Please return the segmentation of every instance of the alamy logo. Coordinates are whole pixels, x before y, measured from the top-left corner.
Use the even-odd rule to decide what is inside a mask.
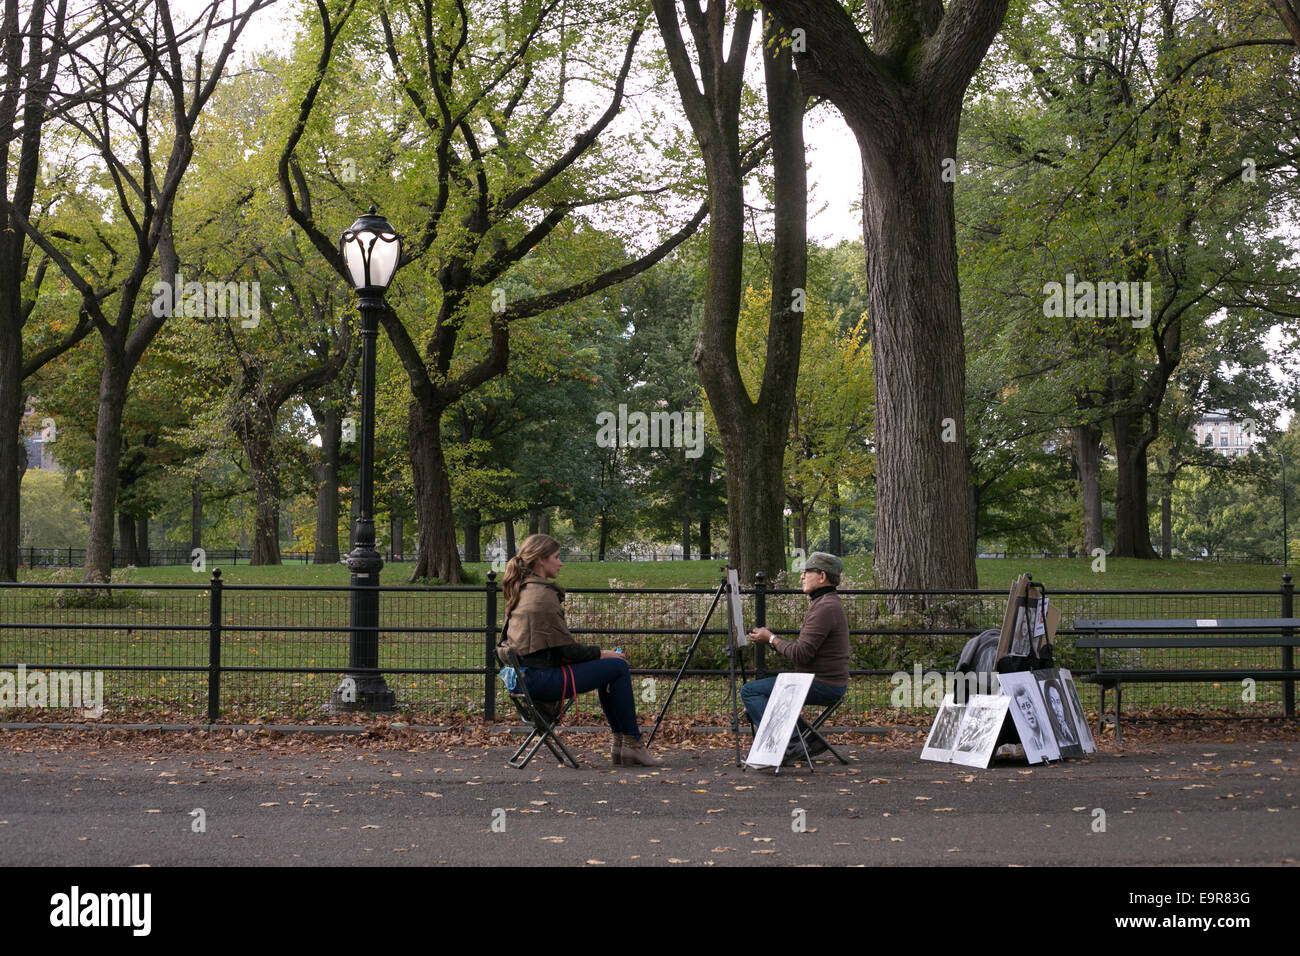
[[[55,671],[34,670],[29,673],[25,664],[19,664],[16,675],[9,671],[0,671],[0,710],[27,707],[84,709],[85,716],[97,718],[103,715],[103,672]]]
[[[260,322],[260,282],[185,282],[182,274],[177,273],[174,283],[156,282],[151,289],[153,315],[159,317],[183,316],[193,318],[239,317],[243,328],[256,328]]]
[[[639,411],[628,412],[626,404],[619,404],[617,416],[613,411],[600,411],[596,417],[597,430],[596,443],[601,448],[624,447],[685,448],[685,458],[698,458],[702,456],[704,444],[704,412],[653,412],[648,415]]]
[[[896,672],[889,678],[893,688],[891,695],[891,706],[898,709],[911,708],[938,708],[946,694],[952,694],[961,702],[976,694],[995,695],[1001,690],[996,674],[983,672],[943,673],[932,671],[923,673],[918,662],[910,673],[903,671]]]
[[[1064,285],[1058,282],[1047,282],[1042,289],[1046,297],[1042,313],[1047,317],[1118,317],[1136,319],[1132,322],[1133,328],[1147,328],[1151,321],[1152,294],[1150,282],[1107,282],[1095,283],[1085,280],[1076,282],[1073,273],[1066,273]]]
[[[131,927],[135,936],[149,936],[151,929],[151,893],[81,893],[78,886],[73,885],[68,893],[56,893],[51,898],[50,925],[56,927]]]

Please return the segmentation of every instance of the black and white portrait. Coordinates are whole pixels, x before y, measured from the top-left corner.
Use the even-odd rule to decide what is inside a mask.
[[[1046,706],[1046,714],[1057,742],[1062,757],[1081,757],[1083,752],[1074,720],[1056,669],[1035,672],[1041,696]]]
[[[1045,705],[1042,700],[1038,685],[1032,673],[1027,671],[1000,675],[1001,686],[1010,699],[1010,709],[1029,763],[1060,759],[1061,754],[1055,736],[1048,722]]]
[[[1079,734],[1079,741],[1084,753],[1096,753],[1096,746],[1074,682],[1070,670],[1060,668],[1059,673],[1061,685],[1065,693],[1066,700],[1075,718],[1075,726]]]
[[[967,766],[987,767],[991,759],[1006,716],[1009,702],[1005,696],[985,695],[973,695],[966,706],[965,712],[957,733],[957,742],[952,754],[952,761]]]
[[[779,767],[784,759],[786,747],[790,743],[795,724],[813,679],[812,673],[784,672],[778,675],[746,761],[747,765],[753,767]]]
[[[956,744],[958,730],[964,716],[965,704],[955,704],[954,695],[948,694],[944,698],[922,752],[922,759],[951,762],[951,752]]]

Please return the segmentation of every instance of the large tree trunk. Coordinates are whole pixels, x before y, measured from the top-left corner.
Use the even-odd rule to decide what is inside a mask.
[[[1072,458],[1078,480],[1084,516],[1084,529],[1083,552],[1090,555],[1095,549],[1103,548],[1101,493],[1100,489],[1101,429],[1091,425],[1076,425],[1071,429],[1072,439]]]
[[[443,409],[434,404],[426,409],[414,400],[409,408],[408,433],[418,528],[419,556],[411,579],[435,578],[449,584],[460,584],[465,579],[457,548],[450,487],[441,440],[441,417]]]
[[[504,533],[507,560],[515,557],[517,553],[517,546],[513,519],[509,519],[504,522]]]
[[[884,588],[976,588],[973,530],[969,518],[964,402],[964,341],[958,293],[952,188],[935,173],[956,150],[958,112],[938,118],[918,105],[902,116],[888,143],[877,143],[870,128],[854,128],[864,155],[864,230],[876,390],[877,478],[876,568]]]
[[[1149,521],[1147,443],[1141,432],[1141,415],[1130,412],[1122,412],[1111,417],[1117,466],[1115,545],[1112,554],[1118,557],[1155,558],[1149,532]]]
[[[836,0],[768,0],[767,6],[787,30],[801,29],[805,41],[795,55],[805,93],[827,97],[841,112],[860,145],[864,181],[863,225],[876,388],[877,484],[875,568],[885,588],[976,587],[973,526],[970,519],[964,412],[964,345],[958,287],[952,181],[943,173],[954,168],[963,94],[1005,15],[1007,0],[953,0],[945,9],[938,2],[871,3],[871,47]]]
[[[673,0],[655,0],[654,7],[682,102],[703,156],[709,192],[709,230],[702,327],[693,357],[719,431],[726,462],[729,561],[747,582],[760,570],[772,578],[785,568],[782,528],[784,448],[795,397],[806,288],[806,171],[802,125],[806,98],[793,69],[789,45],[765,30],[761,48],[770,123],[774,190],[774,213],[770,309],[765,369],[757,400],[752,398],[740,376],[736,353],[736,336],[742,291],[743,249],[747,225],[743,194],[745,177],[739,147],[738,119],[747,43],[754,12],[738,7],[728,38],[726,16],[720,5],[710,7],[707,17],[687,13],[700,63],[699,80],[681,31]]]
[[[711,539],[711,512],[706,509],[702,514],[700,519],[699,542],[699,554],[701,560],[712,560]]]

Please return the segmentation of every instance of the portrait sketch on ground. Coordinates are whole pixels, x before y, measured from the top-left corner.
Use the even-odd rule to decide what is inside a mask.
[[[932,760],[947,763],[952,761],[952,752],[956,743],[958,730],[965,712],[965,704],[955,704],[954,694],[947,694],[943,700],[922,751],[921,758],[925,760]]]
[[[1079,741],[1084,753],[1096,753],[1096,746],[1074,682],[1070,670],[1062,668],[1059,672],[1061,684],[1065,692],[1066,700],[1075,717],[1075,725],[1079,734]]]
[[[1032,672],[1024,671],[999,675],[1003,691],[1010,698],[1010,710],[1029,764],[1039,763],[1045,760],[1058,760],[1061,755],[1056,739],[1046,715],[1046,707],[1042,700],[1038,684]]]
[[[1083,756],[1083,749],[1079,742],[1079,736],[1072,714],[1059,678],[1059,670],[1054,668],[1032,672],[1038,682],[1041,696],[1045,704],[1048,721],[1055,735],[1061,756],[1075,758]]]
[[[1008,710],[1009,698],[999,695],[975,695],[970,698],[957,733],[957,742],[952,754],[952,762],[968,766],[987,767],[991,759]]]
[[[790,741],[795,724],[813,679],[813,674],[784,672],[778,675],[760,723],[755,733],[755,739],[745,763],[748,767],[779,767],[784,759],[786,748]]]

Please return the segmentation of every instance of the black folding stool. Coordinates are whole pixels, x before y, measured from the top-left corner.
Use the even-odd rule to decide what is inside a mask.
[[[810,772],[813,770],[812,755],[809,749],[810,744],[819,743],[842,764],[846,765],[850,762],[839,754],[818,730],[828,718],[834,714],[844,700],[844,696],[829,704],[810,724],[800,718],[797,723],[798,743],[792,762],[799,762],[800,758],[799,751],[802,751],[802,757],[808,764]]]
[[[509,696],[521,718],[532,727],[531,732],[508,762],[508,766],[517,769],[524,769],[543,743],[561,764],[579,770],[579,764],[557,735],[556,728],[567,711],[572,697],[555,702],[536,702],[531,696],[523,676],[523,668],[514,649],[505,648],[507,662],[515,671],[516,681],[515,690],[508,690]]]

